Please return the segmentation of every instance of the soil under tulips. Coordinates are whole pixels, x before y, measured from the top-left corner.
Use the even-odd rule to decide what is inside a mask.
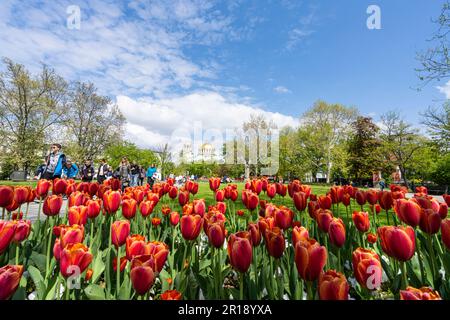
[[[427,190],[419,188],[412,199],[405,199],[407,190],[393,185],[390,191],[360,190],[350,187],[307,186],[295,180],[288,185],[271,184],[264,180],[226,185],[213,178],[208,182],[188,182],[182,186],[174,186],[171,180],[152,186],[132,187],[120,192],[120,181],[113,179],[103,185],[76,182],[72,180],[41,181],[10,186],[0,183],[0,206],[3,210],[0,226],[0,299],[76,300],[131,299],[266,299],[270,300],[331,299],[411,299],[422,300],[450,298],[450,221],[447,217],[449,197],[444,197],[445,203],[427,195]],[[39,202],[38,220],[32,223],[28,220],[29,203]],[[66,197],[68,202],[67,210],[63,204]]]

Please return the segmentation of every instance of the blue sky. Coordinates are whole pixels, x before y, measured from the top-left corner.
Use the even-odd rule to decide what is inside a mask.
[[[43,61],[69,80],[93,81],[102,93],[110,96],[116,101],[128,120],[127,136],[141,146],[150,146],[164,141],[174,130],[198,120],[207,128],[223,129],[230,126],[238,126],[253,113],[262,113],[281,125],[296,125],[300,115],[318,99],[358,107],[363,114],[372,116],[377,121],[381,113],[394,109],[401,110],[406,120],[418,125],[420,121],[419,112],[428,106],[438,104],[450,96],[450,83],[431,83],[420,91],[415,90],[420,83],[414,70],[419,64],[415,54],[431,46],[427,41],[437,28],[430,20],[438,16],[444,1],[415,0],[353,1],[236,0],[222,1],[203,0],[143,1],[74,0],[48,1],[2,0],[0,4],[0,54],[23,64],[35,72]],[[377,4],[381,10],[381,30],[369,30],[366,25],[368,5]],[[80,7],[80,29],[69,29],[66,22],[71,13],[66,10],[72,4]]]

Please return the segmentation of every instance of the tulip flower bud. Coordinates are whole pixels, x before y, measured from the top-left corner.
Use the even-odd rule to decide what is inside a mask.
[[[0,207],[4,208],[11,204],[14,200],[14,188],[10,186],[0,186]]]
[[[108,190],[103,195],[103,204],[105,209],[107,213],[112,214],[113,214],[119,209],[121,202],[121,197],[120,193],[121,192]]]
[[[199,215],[183,215],[180,221],[180,227],[183,238],[187,240],[195,240],[198,236],[199,235],[202,228],[203,222],[203,218]]]
[[[298,241],[304,240],[308,240],[309,238],[309,234],[308,230],[304,227],[300,226],[294,226],[293,230],[292,231],[292,242],[294,249]]]
[[[231,234],[228,240],[228,245],[227,249],[230,263],[234,269],[240,272],[245,273],[249,268],[251,264],[253,255],[252,249],[251,238],[251,234],[246,231],[242,231],[237,233]]]
[[[13,296],[19,285],[23,272],[23,265],[6,265],[0,268],[0,300],[7,300]]]
[[[307,205],[307,197],[305,193],[301,191],[300,191],[293,194],[293,198],[294,204],[297,210],[301,212],[305,210]]]
[[[392,257],[400,261],[407,261],[413,257],[415,250],[415,235],[414,230],[410,226],[406,227],[401,226],[397,227],[391,226],[383,226],[378,229],[378,235],[381,240],[381,245],[383,250],[387,255]]]
[[[70,226],[61,226],[59,232],[59,236],[61,243],[62,248],[69,244],[79,243],[83,242],[84,236],[84,226],[82,225],[74,225]],[[55,232],[55,227],[54,229],[54,234]]]
[[[415,227],[419,224],[420,220],[421,212],[421,207],[415,202],[410,200],[402,199],[395,200],[394,210],[401,221],[413,227]]]
[[[170,222],[172,226],[176,226],[179,222],[180,219],[179,214],[178,212],[171,212],[170,215]]]
[[[122,200],[122,214],[125,218],[129,220],[133,218],[135,216],[137,208],[137,201],[133,199]]]
[[[438,212],[441,218],[441,219],[445,219],[447,217],[448,211],[448,205],[445,203],[440,203],[439,209]]]
[[[380,259],[377,253],[369,249],[357,248],[352,255],[352,261],[354,273],[356,279],[361,286],[370,290],[375,290],[381,286],[382,276],[382,267]]]
[[[54,216],[59,214],[61,208],[63,203],[63,198],[59,195],[53,195],[46,198],[45,198],[43,206],[43,213],[48,216]]]
[[[353,220],[355,226],[359,231],[364,233],[368,231],[370,227],[370,223],[369,216],[367,212],[362,212],[354,211],[352,216],[352,220]]]
[[[409,286],[404,290],[400,290],[400,300],[442,300],[442,299],[437,291],[435,291],[431,288],[427,287],[423,287],[419,289],[414,288],[414,287]]]
[[[333,215],[331,211],[326,209],[319,209],[318,211],[317,209],[316,217],[319,229],[326,233],[328,232],[329,228],[329,226],[333,218]]]
[[[20,243],[28,237],[30,233],[31,229],[31,221],[29,220],[26,221],[22,220],[18,220],[14,222],[16,224],[14,236],[12,240],[16,244]]]
[[[219,187],[221,182],[221,179],[219,178],[210,178],[209,180],[209,184],[211,191],[215,192]]]
[[[10,221],[0,220],[0,255],[8,248],[15,235],[16,225],[14,222]]]
[[[434,234],[438,232],[440,228],[442,219],[441,218],[440,214],[432,209],[422,209],[420,219],[419,226],[421,230],[429,234]]]
[[[279,209],[275,211],[275,221],[278,227],[284,230],[285,230],[291,227],[294,216],[294,214],[289,208],[285,207],[280,207]]]
[[[450,219],[446,219],[441,221],[441,230],[442,240],[447,249],[450,250]],[[1,249],[0,251],[1,253]]]
[[[341,218],[333,218],[329,225],[328,233],[330,238],[330,242],[337,247],[341,247],[344,245],[346,238],[346,233],[345,226]]]
[[[205,200],[203,199],[195,199],[193,202],[194,215],[195,214],[199,215],[202,217],[204,216],[206,209]]]
[[[51,185],[51,181],[44,179],[40,179],[37,184],[36,189],[36,194],[39,199],[45,198],[47,195]]]
[[[154,264],[152,256],[148,255],[142,255],[134,258],[131,262],[131,269],[130,276],[133,287],[137,293],[137,294],[142,295],[146,294],[154,284],[155,278],[154,271],[151,266]]]
[[[298,273],[301,278],[307,281],[315,281],[320,275],[326,263],[327,257],[327,251],[325,247],[320,245],[316,240],[312,239],[302,240],[297,242],[295,248],[295,261]]]
[[[64,179],[56,179],[53,181],[52,194],[55,195],[60,195],[66,193],[66,191],[68,184],[66,180]]]
[[[357,203],[361,206],[365,204],[366,202],[366,194],[365,192],[361,190],[357,190],[355,194],[355,199]]]
[[[84,272],[91,262],[92,260],[92,255],[89,250],[84,244],[80,243],[74,244],[69,244],[61,250],[60,257],[60,270],[62,275],[66,278],[72,275],[76,272],[73,268],[74,266],[77,267],[80,274]]]
[[[182,296],[180,292],[176,290],[167,290],[161,294],[161,300],[182,300]]]
[[[321,209],[326,209],[326,210],[330,209],[332,204],[332,200],[330,196],[322,196],[324,195],[320,196],[319,195],[318,202]]]
[[[266,229],[264,235],[266,247],[269,254],[271,256],[277,259],[281,257],[283,254],[286,246],[285,239],[283,235],[282,229],[278,228],[279,227],[275,227],[271,229]]]
[[[213,247],[217,248],[221,248],[223,245],[225,238],[225,229],[223,223],[219,222],[215,222],[217,223],[212,223],[208,225],[207,230],[207,235],[209,240]]]
[[[88,215],[87,214],[87,207],[85,206],[74,206],[69,208],[68,215],[69,224],[72,225],[76,224],[79,225],[85,225],[87,222]]]
[[[125,244],[127,238],[130,232],[130,222],[127,220],[119,220],[121,221],[116,221],[112,224],[111,228],[111,232],[112,242],[116,247],[116,248],[120,247],[124,244]]]
[[[319,280],[318,288],[320,300],[348,300],[349,286],[345,275],[341,273],[334,270],[328,270],[328,271],[320,275]]]

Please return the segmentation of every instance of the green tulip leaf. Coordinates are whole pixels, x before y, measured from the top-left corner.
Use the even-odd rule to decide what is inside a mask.
[[[33,282],[35,284],[37,296],[38,299],[43,299],[45,292],[46,288],[43,277],[42,276],[40,271],[35,267],[31,265],[31,266],[28,267],[28,271]]]
[[[87,297],[91,300],[105,300],[105,292],[103,288],[98,285],[94,284],[90,284],[89,286],[84,289],[84,291]]]
[[[38,270],[39,268],[40,273],[45,274],[46,268],[46,256],[37,252],[33,252],[30,257],[30,261]]]
[[[96,283],[105,269],[105,263],[104,263],[102,258],[102,254],[97,254],[95,259],[94,261],[93,268],[92,283]]]

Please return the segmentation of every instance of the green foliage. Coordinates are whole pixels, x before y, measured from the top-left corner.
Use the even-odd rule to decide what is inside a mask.
[[[109,146],[105,151],[105,157],[108,161],[110,165],[114,168],[118,167],[122,157],[126,156],[130,162],[135,162],[146,167],[153,163],[157,163],[158,160],[153,151],[146,149],[140,149],[133,143],[125,141]]]
[[[449,186],[450,184],[450,153],[449,153],[442,157],[441,157],[434,168],[433,173],[432,171],[431,176],[434,182],[442,185],[446,185]]]

